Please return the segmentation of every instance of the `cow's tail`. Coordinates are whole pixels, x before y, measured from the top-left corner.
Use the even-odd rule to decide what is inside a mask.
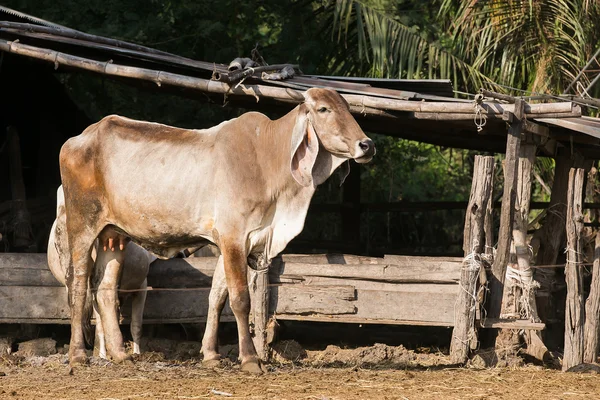
[[[82,324],[84,339],[87,345],[93,348],[94,344],[94,332],[91,324],[91,320],[93,313],[93,298],[90,281],[88,280],[87,290],[86,295],[86,300],[84,306],[82,320]]]

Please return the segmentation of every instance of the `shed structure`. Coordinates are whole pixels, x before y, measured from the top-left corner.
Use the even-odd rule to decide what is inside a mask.
[[[193,60],[131,43],[87,34],[0,6],[0,81],[8,94],[0,98],[0,128],[7,129],[7,144],[13,151],[2,165],[10,168],[10,181],[0,187],[1,200],[13,197],[0,204],[0,221],[19,212],[35,216],[36,202],[26,197],[19,147],[19,140],[29,135],[40,144],[40,152],[23,156],[37,159],[37,171],[28,171],[29,177],[51,170],[52,179],[40,179],[34,191],[45,194],[58,187],[57,151],[66,138],[80,133],[91,122],[76,109],[52,74],[88,72],[128,84],[250,110],[287,112],[303,100],[301,92],[314,86],[336,89],[347,101],[354,116],[364,130],[443,146],[506,154],[499,232],[494,232],[490,217],[494,204],[490,191],[494,161],[484,157],[477,159],[470,202],[451,206],[466,208],[464,258],[377,257],[285,255],[274,262],[269,274],[260,274],[255,290],[254,314],[269,317],[254,323],[256,338],[261,348],[268,349],[268,318],[344,322],[455,326],[453,352],[458,362],[463,362],[476,341],[477,327],[525,329],[528,333],[527,340],[532,353],[542,359],[546,353],[538,331],[543,328],[550,298],[525,292],[532,286],[520,285],[524,297],[532,303],[523,318],[500,318],[505,278],[508,270],[531,285],[531,265],[554,265],[566,239],[567,188],[575,181],[568,175],[572,167],[588,170],[600,156],[600,119],[582,116],[581,104],[597,103],[592,99],[565,99],[533,103],[485,92],[473,101],[454,98],[450,80],[398,80],[337,77],[295,74],[291,79],[273,80],[261,74],[260,68],[229,72],[227,65]],[[68,311],[63,290],[54,281],[46,265],[45,254],[0,253],[0,322],[68,323]],[[152,269],[149,280],[153,290],[148,297],[146,322],[199,322],[205,319],[207,290],[216,258],[160,261]],[[551,202],[534,206],[551,209],[541,230],[534,235],[539,247],[535,261],[525,252],[532,163],[536,156],[551,157],[557,162]],[[348,242],[357,241],[358,213],[381,205],[360,204],[360,180],[356,173],[345,191],[342,217]],[[582,293],[569,297],[575,313],[581,313]],[[488,302],[477,295],[486,284],[491,289]],[[383,207],[400,209],[412,206],[397,202]],[[166,289],[188,289],[168,293],[170,301],[165,301]],[[567,276],[578,271],[575,267],[567,268]],[[538,294],[548,293],[549,287],[542,287]],[[570,248],[577,248],[577,234]],[[11,240],[23,239],[14,232]]]

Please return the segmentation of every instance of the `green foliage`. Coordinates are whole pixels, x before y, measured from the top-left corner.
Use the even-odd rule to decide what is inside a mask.
[[[586,0],[548,0],[540,1],[488,0],[473,0],[466,2],[458,2],[454,0],[443,0],[440,13],[451,12],[455,14],[455,22],[451,30],[454,53],[462,57],[496,82],[508,86],[545,93],[562,93],[583,65],[596,50],[600,39],[600,3]]]
[[[343,73],[367,74],[374,77],[424,79],[451,79],[458,85],[478,88],[485,87],[497,89],[491,79],[447,48],[447,39],[443,33],[432,25],[433,19],[432,10],[436,9],[437,2],[430,3],[427,8],[428,12],[423,12],[425,7],[421,2],[378,0],[363,1],[359,0],[340,0],[330,3],[333,15],[333,22],[329,33],[347,48],[352,47],[358,49],[359,65],[354,60],[346,58],[341,55],[334,59],[333,65],[334,69]],[[407,10],[403,15],[398,10]]]
[[[372,134],[378,149],[377,159],[371,164],[365,166],[363,178],[363,202],[403,201],[459,201],[468,199],[470,188],[474,152],[458,150],[449,148],[445,149],[429,144],[406,140],[401,140],[391,137]]]
[[[583,0],[518,1],[514,0],[435,0],[428,2],[412,0],[260,0],[252,2],[219,0],[4,0],[3,5],[82,31],[134,42],[195,59],[227,63],[236,57],[249,55],[256,45],[269,63],[297,62],[305,73],[401,78],[449,78],[461,90],[473,92],[484,86],[501,92],[499,84],[542,91],[560,91],[595,50],[600,38],[600,3]],[[467,201],[469,196],[474,152],[441,147],[371,134],[376,141],[378,153],[371,164],[362,167],[362,202],[414,201]],[[110,113],[186,127],[204,128],[237,115],[243,111],[146,90],[94,75],[72,73],[58,75],[73,99],[94,121]],[[464,213],[459,211],[363,214],[362,238],[371,249],[393,246],[405,252],[439,251],[459,253]],[[318,214],[308,219],[304,237],[322,239],[340,239],[339,215]],[[317,202],[340,202],[342,198],[337,179],[332,179],[320,188],[315,198]],[[536,164],[536,173],[547,185],[551,184],[550,164]],[[534,200],[547,200],[547,193],[538,184],[534,189]],[[496,183],[501,183],[501,173],[498,167]]]

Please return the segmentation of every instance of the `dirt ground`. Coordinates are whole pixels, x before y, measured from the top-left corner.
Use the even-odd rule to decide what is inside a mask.
[[[488,368],[475,367],[476,363],[460,368],[450,365],[447,356],[431,349],[408,350],[401,346],[377,345],[350,349],[331,346],[319,351],[304,350],[296,341],[282,341],[275,347],[274,362],[266,366],[267,372],[259,376],[249,375],[240,371],[235,359],[235,346],[222,348],[222,353],[230,355],[219,368],[209,369],[203,368],[199,358],[194,357],[199,344],[194,342],[174,343],[163,341],[144,344],[155,349],[162,346],[164,352],[146,352],[134,362],[122,366],[92,357],[89,365],[70,369],[65,354],[55,354],[47,356],[24,356],[17,353],[0,357],[0,399],[169,399],[235,398],[254,399],[487,399],[595,399],[600,397],[600,380],[597,367],[584,368],[584,372],[564,373],[556,369],[516,362],[504,367]]]

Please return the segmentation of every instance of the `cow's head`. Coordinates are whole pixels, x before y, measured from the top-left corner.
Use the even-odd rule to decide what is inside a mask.
[[[374,142],[366,136],[350,112],[348,104],[336,91],[328,89],[312,88],[305,92],[305,102],[299,106],[298,115],[292,136],[292,147],[291,169],[294,179],[303,186],[310,186],[313,182],[313,170],[319,151],[326,151],[338,159],[353,159],[359,163],[368,163],[376,153]]]

